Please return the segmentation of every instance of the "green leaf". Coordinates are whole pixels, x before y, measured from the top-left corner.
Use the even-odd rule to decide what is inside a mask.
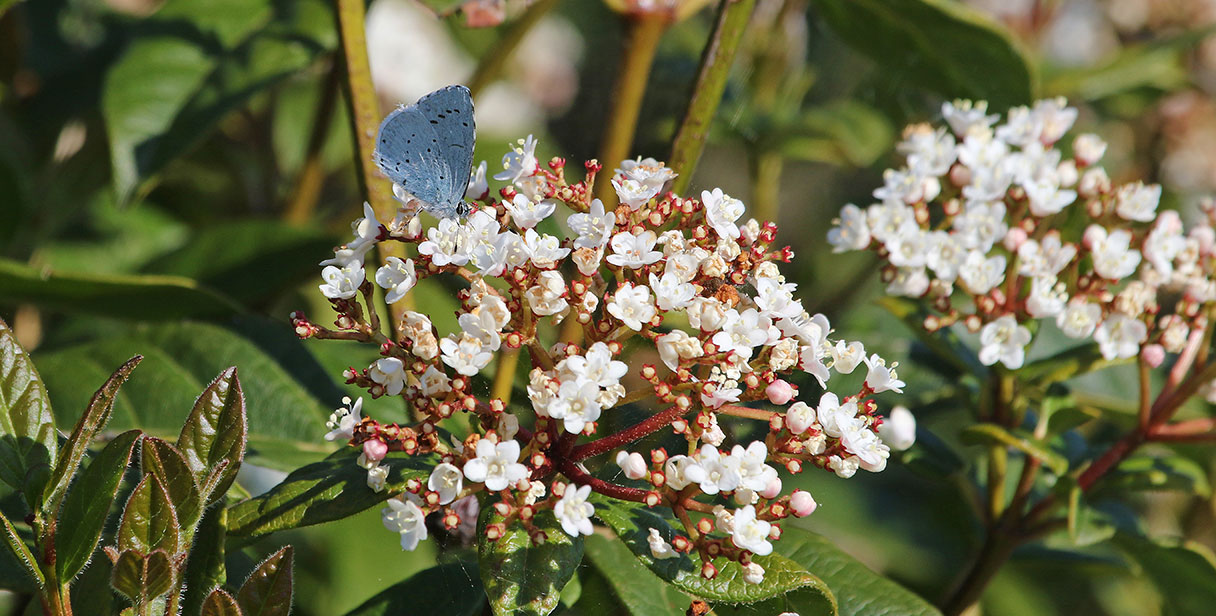
[[[244,616],[286,616],[290,613],[292,602],[292,562],[293,550],[291,546],[285,546],[264,560],[251,574],[241,587],[236,598]]]
[[[594,534],[586,538],[585,549],[587,558],[611,586],[617,599],[635,616],[683,615],[692,599],[672,585],[666,583],[644,567],[623,542]]]
[[[347,616],[392,616],[405,613],[432,614],[442,614],[446,616],[481,616],[486,601],[483,587],[475,571],[476,565],[472,563],[453,562],[426,569],[380,592],[347,614]]]
[[[1052,450],[1048,445],[1019,429],[1011,430],[997,424],[981,423],[965,427],[960,433],[960,439],[964,444],[981,445],[994,445],[1011,447],[1039,460],[1056,475],[1063,475],[1068,472],[1069,462],[1063,455]]]
[[[1047,385],[1053,383],[1059,383],[1080,375],[1112,366],[1134,362],[1135,358],[1108,360],[1103,358],[1097,344],[1088,344],[1067,349],[1052,356],[1031,362],[1018,371],[1019,376],[1030,384]]]
[[[186,464],[200,487],[200,493],[205,502],[214,502],[223,496],[234,479],[244,455],[247,429],[245,401],[236,368],[232,367],[222,372],[199,395],[180,433],[177,444]]]
[[[947,328],[931,333],[926,331],[924,327],[925,318],[928,314],[919,302],[907,298],[888,296],[877,300],[878,304],[903,322],[912,334],[937,358],[956,370],[959,374],[986,375],[988,369],[980,364],[974,353],[960,341],[955,333]]]
[[[0,480],[18,490],[25,490],[28,503],[34,504],[42,493],[41,485],[27,485],[27,477],[36,483],[40,468],[45,474],[56,458],[58,442],[50,404],[45,387],[28,354],[20,347],[13,332],[4,321],[0,319]],[[5,296],[0,288],[0,298]]]
[[[173,505],[164,487],[155,475],[148,474],[144,476],[128,499],[118,530],[117,545],[119,550],[133,550],[146,555],[154,550],[162,550],[170,554],[176,554],[179,547],[179,527]]]
[[[333,246],[339,242],[332,235],[271,220],[246,220],[201,229],[185,246],[151,262],[145,269],[146,273],[180,276],[196,280],[244,304],[258,304],[298,287],[300,283],[316,277],[317,263],[331,254]],[[276,263],[274,277],[268,277],[264,268],[267,263]]]
[[[951,447],[935,434],[919,425],[916,431],[916,440],[910,448],[901,452],[892,452],[898,461],[916,473],[935,478],[942,478],[950,476],[961,471],[966,467],[965,463]]]
[[[30,303],[46,309],[67,312],[84,312],[95,315],[148,320],[175,320],[194,317],[223,317],[240,313],[244,310],[232,300],[202,286],[190,279],[168,276],[103,274],[80,274],[35,268],[9,259],[0,259],[0,303],[11,305]]]
[[[841,100],[807,110],[801,120],[801,126],[786,134],[781,140],[780,151],[788,157],[804,160],[862,167],[871,165],[889,150],[894,139],[894,130],[886,116],[869,106],[853,100]]]
[[[1123,45],[1109,61],[1099,66],[1049,68],[1044,75],[1044,92],[1050,96],[1059,96],[1092,101],[1143,88],[1152,88],[1165,92],[1175,91],[1188,86],[1191,82],[1187,61],[1188,56],[1197,44],[1212,33],[1211,26],[1183,30],[1179,35],[1147,43]]]
[[[197,483],[194,479],[183,455],[174,446],[163,440],[149,437],[143,441],[142,454],[142,469],[144,473],[155,475],[165,489],[175,509],[180,529],[179,542],[184,546],[189,544],[194,532],[194,527],[202,514],[203,506],[202,497]]]
[[[408,481],[414,479],[424,482],[438,462],[437,456],[411,456],[402,452],[390,452],[380,464],[389,469],[385,491],[376,492],[367,486],[367,471],[355,462],[361,452],[355,448],[346,448],[321,461],[298,469],[287,476],[282,482],[265,493],[244,501],[230,508],[228,516],[228,534],[235,536],[254,536],[341,519],[374,506],[403,491]]]
[[[243,615],[235,599],[229,594],[221,589],[215,589],[207,596],[202,605],[201,612],[201,616],[243,616]]]
[[[3,534],[3,542],[8,551],[21,566],[22,572],[35,582],[40,590],[45,586],[45,580],[39,563],[35,558],[24,540],[6,516],[0,511],[0,522],[4,526],[0,530]],[[5,584],[4,588],[10,588],[11,584]]]
[[[505,534],[496,541],[485,540],[484,528],[503,519],[491,507],[484,507],[479,517],[478,532],[478,546],[479,566],[486,595],[495,616],[524,615],[545,616],[557,607],[562,589],[570,580],[583,557],[583,536],[573,538],[566,534],[550,511],[541,512],[533,518],[534,526],[545,533],[545,540],[539,545],[534,544],[526,528],[518,523],[507,526]]]
[[[73,616],[111,616],[122,611],[122,606],[127,603],[113,591],[111,581],[114,564],[109,556],[103,552],[75,577],[70,586]]]
[[[1204,468],[1193,460],[1177,455],[1165,456],[1136,456],[1124,460],[1091,491],[1090,497],[1095,498],[1105,494],[1133,491],[1180,491],[1206,498],[1211,495],[1211,488]]]
[[[204,603],[226,580],[225,546],[226,534],[227,509],[222,503],[208,509],[204,514],[197,528],[184,573],[185,590],[182,605],[182,613],[188,616],[199,614]]]
[[[133,602],[145,603],[167,593],[174,583],[174,572],[170,557],[162,550],[156,550],[146,555],[142,555],[136,550],[124,550],[118,557],[111,574],[111,583],[114,588]]]
[[[1033,97],[1033,80],[1030,66],[1011,36],[999,25],[980,12],[965,5],[944,0],[814,0],[818,15],[846,42],[875,61],[890,74],[904,79],[906,83],[927,88],[947,97],[960,97],[987,100],[997,109],[1030,102]]]
[[[1208,548],[1194,542],[1176,543],[1155,541],[1129,533],[1117,533],[1114,542],[1128,557],[1140,565],[1145,576],[1155,584],[1162,600],[1162,613],[1167,616],[1181,616],[1209,613],[1216,602],[1216,560]]]
[[[57,578],[64,582],[71,581],[88,562],[94,553],[132,453],[140,437],[139,431],[133,430],[117,436],[100,452],[78,476],[67,493],[57,517],[55,540]]]
[[[596,516],[611,528],[641,562],[660,578],[687,593],[713,602],[744,603],[762,601],[799,589],[821,595],[823,599],[822,604],[832,606],[831,613],[835,613],[835,602],[829,589],[823,581],[794,562],[778,554],[752,557],[766,570],[764,583],[752,584],[743,580],[743,568],[735,561],[723,562],[718,568],[718,576],[711,581],[701,576],[702,561],[696,552],[676,558],[657,560],[651,556],[648,540],[650,528],[657,529],[666,541],[671,541],[675,534],[668,518],[640,504],[593,495],[592,501],[596,509]]]
[[[44,513],[56,512],[73,478],[77,473],[84,455],[96,435],[105,427],[111,416],[115,399],[119,389],[142,359],[142,356],[136,355],[121,366],[103,385],[94,395],[85,411],[81,416],[58,459],[47,485],[47,492],[44,497],[42,507]]]
[[[800,564],[826,582],[837,600],[840,616],[940,616],[941,612],[919,596],[887,578],[875,573],[819,535],[786,524],[780,540],[774,543],[777,552]]]
[[[335,399],[323,404],[301,379],[306,377],[316,380],[325,375],[312,374],[295,376],[287,371],[296,368],[268,354],[252,342],[223,327],[198,322],[129,327],[121,332],[98,340],[36,355],[62,422],[73,420],[92,392],[81,386],[81,382],[100,382],[118,357],[126,358],[137,352],[146,356],[140,368],[124,386],[115,403],[110,429],[140,428],[150,435],[173,441],[177,438],[198,396],[223,366],[239,366],[247,407],[248,437],[246,459],[252,463],[287,471],[322,458],[335,448],[323,440],[325,425]],[[286,358],[293,347],[284,345],[276,351]],[[307,357],[308,350],[298,343],[294,350]],[[289,329],[289,325],[275,323],[275,327]],[[211,499],[218,498],[221,492],[212,492]]]

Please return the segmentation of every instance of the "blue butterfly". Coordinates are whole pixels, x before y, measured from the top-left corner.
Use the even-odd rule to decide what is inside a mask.
[[[463,200],[470,179],[475,139],[473,103],[468,88],[462,85],[452,85],[425,95],[412,105],[402,105],[387,116],[380,125],[375,152],[376,163],[383,173],[420,201],[424,209],[441,218],[465,217],[472,209]]]

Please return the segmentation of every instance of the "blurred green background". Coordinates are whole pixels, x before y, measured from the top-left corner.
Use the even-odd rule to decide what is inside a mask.
[[[330,309],[316,290],[319,263],[362,210],[333,6],[327,0],[0,0],[0,313],[35,357],[62,423],[71,421],[111,370],[136,351],[149,357],[122,393],[111,428],[174,434],[198,390],[224,367],[238,364],[249,401],[251,461],[240,482],[252,492],[272,485],[286,470],[326,454],[323,421],[349,389],[339,381],[342,368],[367,365],[376,351],[338,342],[295,341],[285,315],[302,308],[323,324]],[[1106,165],[1115,181],[1139,178],[1164,184],[1169,205],[1185,212],[1216,184],[1216,6],[1203,0],[975,0],[758,0],[691,189],[722,188],[780,224],[780,238],[799,254],[789,274],[809,310],[827,313],[839,333],[900,362],[925,440],[970,455],[954,438],[962,410],[930,402],[953,386],[918,365],[903,326],[872,303],[881,291],[868,255],[831,255],[822,238],[844,202],[867,203],[905,123],[940,120],[940,101],[957,96],[990,99],[994,112],[1042,96],[1065,96],[1081,108],[1079,130],[1100,133],[1110,144]],[[541,154],[567,156],[572,173],[598,154],[622,56],[628,55],[627,20],[599,0],[562,0],[531,9],[516,0],[476,2],[464,8],[431,0],[375,0],[367,6],[368,53],[382,110],[475,74],[492,77],[477,94],[478,157],[495,169],[507,143],[531,133],[541,140]],[[935,601],[974,552],[978,535],[965,494],[969,478],[896,463],[885,472],[842,481],[827,473],[805,473],[792,482],[812,492],[823,506],[805,523],[869,565]],[[246,548],[244,570],[282,542],[297,545],[296,614],[339,614],[436,561],[434,543],[403,553],[372,510],[343,522],[278,536]],[[983,598],[984,614],[1155,614],[1161,599],[1116,554],[1094,553],[1064,560],[1041,548],[1020,551]],[[665,159],[690,93],[716,8],[712,4],[666,29],[647,81],[632,153]],[[1216,546],[1211,498],[1150,493],[1135,508],[1152,528]],[[443,327],[456,304],[443,287],[423,284],[415,301]],[[1089,385],[1108,396],[1126,395],[1118,372]],[[506,16],[500,26],[468,27],[473,9]],[[402,416],[392,401],[377,400],[365,407],[382,420]],[[19,614],[28,597],[4,591],[0,605]],[[615,601],[584,581],[589,601]],[[1211,457],[1197,450],[1194,456],[1210,474]]]

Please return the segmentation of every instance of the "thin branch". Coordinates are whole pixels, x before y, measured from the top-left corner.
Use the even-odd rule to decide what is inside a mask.
[[[570,455],[570,460],[579,461],[605,453],[638,440],[667,426],[693,408],[682,409],[676,404],[632,426],[614,434],[589,442],[574,448]]]
[[[530,6],[510,24],[509,28],[498,38],[487,52],[480,57],[479,63],[468,82],[468,87],[474,98],[498,78],[507,62],[526,35],[537,22],[557,4],[557,0],[540,0]]]
[[[340,86],[340,80],[343,70],[340,62],[333,61],[325,76],[321,81],[317,104],[305,153],[305,158],[295,182],[295,186],[284,213],[284,220],[293,225],[302,225],[311,222],[318,202],[325,177],[322,156]]]

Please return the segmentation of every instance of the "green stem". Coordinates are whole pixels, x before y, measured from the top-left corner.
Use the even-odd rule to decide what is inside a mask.
[[[614,106],[603,135],[599,162],[608,170],[612,169],[628,156],[632,145],[649,76],[661,37],[670,24],[667,15],[657,12],[646,12],[629,16],[629,28],[623,61],[618,73],[614,93]],[[597,176],[596,196],[604,203],[606,209],[611,210],[617,202],[615,192],[611,184],[612,172],[608,171]]]
[[[718,10],[714,29],[703,51],[697,80],[694,85],[684,117],[674,139],[669,164],[680,175],[674,180],[673,191],[681,195],[688,187],[706,141],[713,118],[720,103],[739,44],[755,6],[755,0],[723,0]]]
[[[378,102],[371,76],[365,33],[365,9],[363,0],[335,0],[346,75],[345,87],[357,152],[356,162],[361,190],[380,221],[385,224],[393,219],[398,207],[392,195],[391,181],[380,175],[373,163],[376,137],[381,118]],[[378,261],[384,265],[391,256],[405,258],[404,246],[396,242],[381,242],[377,244]],[[400,321],[409,307],[408,298],[387,307],[394,324]]]
[[[779,207],[779,191],[784,159],[780,153],[768,151],[755,151],[751,157],[752,167],[752,206],[754,215],[757,220],[777,222]]]
[[[322,152],[328,133],[337,97],[342,67],[335,61],[322,81],[317,105],[303,163],[284,214],[284,221],[294,225],[304,225],[311,221],[317,205],[325,176],[322,158]]]
[[[497,79],[506,63],[525,36],[537,22],[557,4],[557,0],[540,0],[527,8],[494,43],[490,49],[479,58],[479,63],[468,82],[468,87],[474,98],[487,86]]]

